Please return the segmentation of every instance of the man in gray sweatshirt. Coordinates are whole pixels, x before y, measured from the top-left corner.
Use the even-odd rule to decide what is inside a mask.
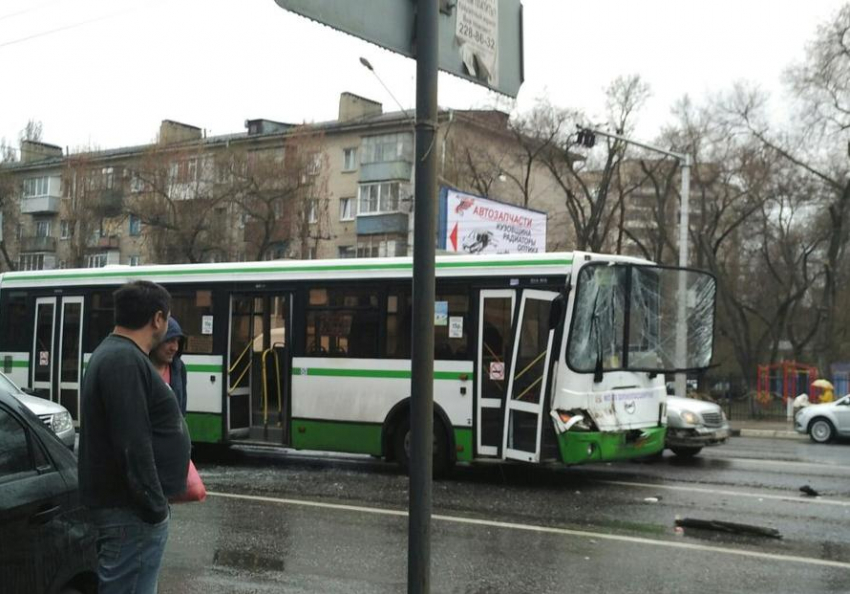
[[[162,286],[146,281],[137,281],[123,286],[114,294],[115,312],[115,330],[94,351],[87,367],[82,386],[79,458],[79,483],[82,502],[91,509],[98,530],[99,594],[129,593],[154,594],[168,532],[169,508],[168,499],[185,491],[190,451],[188,431],[175,396],[150,363],[148,354],[165,337],[170,311],[170,295]]]

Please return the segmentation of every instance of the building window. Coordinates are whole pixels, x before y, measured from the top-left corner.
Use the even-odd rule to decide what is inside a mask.
[[[101,187],[104,189],[112,189],[114,186],[114,169],[111,167],[104,167],[101,171],[101,183],[102,183]]]
[[[171,163],[169,169],[170,177],[173,182],[182,184],[198,182],[198,176],[199,168],[197,159],[183,159],[179,161]]]
[[[103,253],[98,254],[92,254],[87,256],[86,265],[87,268],[98,268],[105,267],[107,263],[107,254]]]
[[[60,239],[69,239],[73,237],[73,233],[74,227],[71,221],[67,220],[60,220]]]
[[[413,136],[410,132],[385,135],[364,137],[362,147],[363,151],[361,159],[362,164],[382,162],[405,161],[412,161],[413,147]]]
[[[356,250],[354,246],[338,246],[338,258],[342,259],[355,258],[356,256]]]
[[[356,160],[357,154],[357,148],[347,148],[343,150],[343,171],[351,171],[356,170],[357,166]]]
[[[355,215],[354,209],[355,205],[355,200],[351,197],[347,197],[343,198],[340,198],[339,213],[339,221],[349,221],[354,219]]]
[[[273,211],[273,215],[275,220],[282,218],[283,214],[283,202],[280,200],[275,200],[272,205]]]
[[[313,260],[317,259],[317,246],[313,246],[308,248],[308,253],[307,255],[309,260]]]
[[[407,189],[407,185],[400,182],[381,182],[383,183],[361,184],[359,188],[359,204],[358,215],[369,214],[375,214],[399,212],[399,200],[401,193]]]
[[[46,196],[48,195],[49,179],[46,175],[41,177],[25,179],[23,182],[23,198]]]
[[[28,253],[19,255],[19,264],[18,269],[23,271],[34,270],[44,270],[44,254],[38,253]]]
[[[129,218],[129,236],[137,236],[141,235],[141,225],[142,227],[141,219],[137,216],[131,214]]]
[[[382,257],[394,257],[406,255],[406,242],[399,239],[388,239],[387,236],[366,236],[361,238],[357,245],[357,258]]]
[[[35,231],[36,237],[45,238],[51,236],[51,226],[49,220],[37,220],[35,223]]]
[[[317,175],[321,172],[323,163],[323,158],[322,153],[316,152],[309,154],[308,158],[307,169],[307,173],[310,175]]]
[[[129,256],[129,265],[132,266],[139,266],[141,263],[141,257],[138,255],[133,255]]]
[[[318,223],[317,201],[316,199],[310,199],[308,202],[308,223]]]
[[[130,191],[134,193],[138,193],[146,191],[146,183],[137,173],[133,173],[130,182]]]

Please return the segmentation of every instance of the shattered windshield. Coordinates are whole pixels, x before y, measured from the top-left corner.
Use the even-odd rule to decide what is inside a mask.
[[[715,285],[714,278],[702,272],[653,266],[613,264],[591,264],[584,267],[579,274],[568,350],[568,365],[578,372],[587,372],[629,369],[662,372],[706,368],[710,363],[713,349]],[[682,303],[678,297],[681,293],[686,297]]]

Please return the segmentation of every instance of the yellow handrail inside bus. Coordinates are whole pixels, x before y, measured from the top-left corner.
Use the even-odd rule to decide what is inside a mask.
[[[545,349],[541,354],[532,361],[529,365],[524,368],[521,372],[514,376],[514,379],[519,379],[523,375],[531,368],[535,365],[546,355],[547,351]]]
[[[281,386],[282,380],[280,376],[280,363],[279,356],[274,345],[263,352],[262,357],[263,389],[263,399],[264,425],[268,426],[268,394],[266,357],[270,354],[272,355],[275,363],[276,379],[278,406],[278,426],[282,426],[281,416],[282,414],[282,390]]]
[[[232,374],[245,355],[249,350],[252,345],[252,341],[250,341],[231,367],[228,370],[228,375]],[[237,379],[234,384],[228,387],[228,395],[231,395],[233,391],[237,388],[239,384],[250,369],[250,365],[246,365],[244,369]]]

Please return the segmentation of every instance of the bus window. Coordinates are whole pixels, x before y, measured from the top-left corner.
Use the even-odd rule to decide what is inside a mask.
[[[435,360],[469,360],[471,356],[469,349],[469,299],[466,290],[445,290],[441,288],[435,298],[434,355]],[[412,328],[412,300],[408,289],[398,289],[390,292],[387,303],[386,335],[386,357],[407,359],[411,357],[410,339]],[[442,317],[441,312],[447,313]]]
[[[5,307],[5,328],[4,335],[6,338],[6,350],[11,351],[29,351],[31,344],[27,343],[27,337],[31,336],[29,324],[31,323],[27,316],[26,293],[11,293]]]
[[[190,291],[190,292],[178,291],[172,292],[172,304],[171,314],[180,325],[186,338],[184,345],[184,352],[195,354],[209,354],[213,352],[213,334],[202,334],[203,316],[213,316],[213,307],[212,292],[208,290]]]
[[[114,325],[113,297],[112,290],[105,290],[96,292],[92,294],[91,309],[88,321],[88,331],[90,351],[93,351],[100,343],[105,338],[112,332]]]
[[[307,312],[307,356],[367,358],[378,358],[378,332],[380,312],[377,289],[329,287],[310,289]]]

